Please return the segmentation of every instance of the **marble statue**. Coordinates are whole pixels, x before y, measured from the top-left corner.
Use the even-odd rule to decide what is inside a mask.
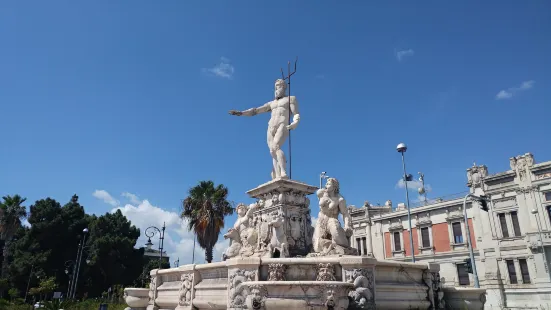
[[[247,207],[245,204],[240,203],[236,209],[238,217],[232,229],[231,227],[224,236],[225,239],[231,239],[231,244],[230,246],[223,255],[223,260],[234,257],[239,256],[247,257],[253,255],[254,253],[258,238],[257,232],[251,221],[254,211],[259,208],[259,204],[255,203]]]
[[[272,179],[287,179],[286,164],[286,159],[282,148],[289,134],[289,131],[296,128],[300,120],[299,109],[298,103],[295,96],[286,96],[287,83],[283,80],[279,79],[275,81],[275,99],[257,108],[253,108],[242,111],[230,110],[228,114],[239,116],[253,116],[261,113],[265,113],[271,111],[271,117],[268,124],[267,137],[267,143],[273,160]],[[291,123],[289,124],[290,114],[294,115]]]
[[[340,193],[339,183],[337,179],[333,178],[329,178],[326,183],[324,188],[318,190],[317,195],[319,199],[319,204],[320,210],[314,231],[313,238],[313,251],[319,255],[334,255],[338,254],[345,255],[357,255],[357,250],[349,246],[348,238],[352,235],[351,220],[346,204],[345,200]],[[338,218],[340,212],[344,220],[344,230],[338,219]]]

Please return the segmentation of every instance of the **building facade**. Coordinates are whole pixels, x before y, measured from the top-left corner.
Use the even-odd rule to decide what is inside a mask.
[[[480,285],[488,290],[486,308],[493,309],[551,309],[551,281],[549,261],[551,257],[551,161],[535,164],[532,153],[510,158],[511,170],[488,176],[487,166],[481,165],[467,169],[467,191],[454,197],[435,200],[428,204],[411,209],[411,230],[413,238],[413,252],[417,262],[440,263],[442,284],[448,286],[474,286],[474,276],[467,272],[465,261],[469,256],[467,241],[469,228]],[[407,211],[403,203],[394,208],[389,200],[385,206],[372,206],[367,202],[360,208],[350,207],[354,232],[350,242],[361,254],[383,259],[412,262]],[[489,211],[482,210],[478,202],[467,200],[466,209],[468,219],[465,223],[463,212],[463,197],[469,193],[490,198]]]

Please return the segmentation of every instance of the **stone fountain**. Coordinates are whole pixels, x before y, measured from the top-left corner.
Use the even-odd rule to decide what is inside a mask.
[[[143,290],[127,289],[125,293],[130,309],[160,310],[165,309],[189,310],[196,309],[428,309],[445,309],[444,292],[440,287],[439,265],[422,263],[407,263],[379,260],[365,256],[358,256],[357,250],[350,246],[351,224],[346,202],[341,194],[339,181],[329,177],[323,189],[287,178],[285,157],[281,148],[290,130],[295,128],[300,120],[296,98],[285,95],[286,84],[280,79],[276,83],[275,99],[258,108],[241,111],[231,111],[230,114],[251,116],[271,111],[268,133],[268,143],[273,159],[272,180],[247,192],[256,201],[250,205],[238,204],[237,209],[238,217],[234,225],[223,237],[230,239],[230,246],[224,253],[222,262],[207,264],[191,264],[169,269],[152,270],[149,293],[146,298]],[[316,193],[320,211],[314,228],[311,222],[309,195]],[[468,309],[481,309],[479,299],[484,290],[470,291]],[[454,293],[454,304],[460,304],[462,294]],[[344,228],[338,220],[339,214],[344,219]],[[291,111],[294,115],[292,123],[288,125]]]

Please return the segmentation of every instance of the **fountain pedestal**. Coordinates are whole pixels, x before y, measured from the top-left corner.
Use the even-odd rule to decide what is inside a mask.
[[[260,206],[258,210],[254,212],[252,223],[256,227],[259,234],[257,252],[264,257],[288,257],[305,256],[310,252],[312,244],[312,235],[313,231],[311,223],[310,207],[310,201],[307,196],[315,192],[318,188],[298,181],[285,179],[276,179],[263,184],[247,192],[250,197],[257,199],[257,204]]]

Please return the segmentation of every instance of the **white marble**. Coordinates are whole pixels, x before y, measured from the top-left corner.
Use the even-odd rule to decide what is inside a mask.
[[[283,80],[279,79],[275,81],[275,96],[274,100],[270,101],[259,107],[249,109],[242,111],[230,110],[229,114],[239,116],[252,116],[263,113],[271,112],[271,117],[268,124],[267,137],[267,142],[273,161],[273,166],[271,175],[272,179],[283,178],[288,178],[286,170],[286,158],[282,148],[286,140],[289,135],[289,131],[295,129],[300,121],[299,106],[295,96],[286,96],[287,83]],[[292,121],[289,125],[290,116],[293,115]]]
[[[357,254],[356,249],[350,247],[348,239],[353,233],[351,226],[351,220],[344,197],[340,193],[340,186],[338,180],[334,178],[329,178],[326,183],[324,188],[318,190],[317,194],[319,201],[320,210],[314,231],[312,240],[313,246],[313,252],[319,255],[353,255]],[[340,224],[338,217],[340,213],[344,221],[344,229]]]
[[[330,256],[310,258],[261,258],[257,257],[237,258],[218,263],[194,265],[186,265],[176,268],[161,270],[154,270],[150,273],[155,284],[151,286],[148,310],[233,309],[410,309],[443,309],[445,298],[452,306],[457,304],[470,305],[476,309],[484,303],[480,296],[486,290],[472,290],[450,291],[448,300],[440,285],[439,268],[438,264],[414,263],[402,263],[390,261],[380,261],[374,258],[355,256]],[[140,296],[148,296],[145,292]]]

